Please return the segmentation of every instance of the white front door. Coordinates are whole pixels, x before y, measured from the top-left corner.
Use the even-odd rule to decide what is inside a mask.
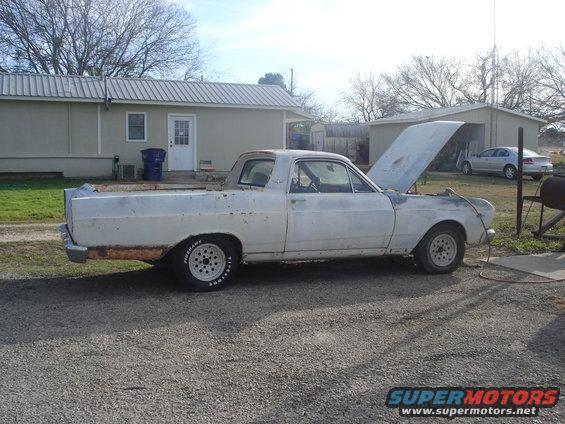
[[[170,114],[168,118],[168,171],[187,170],[195,170],[195,146],[196,142],[195,121],[193,116]]]
[[[290,189],[287,198],[288,222],[285,252],[370,249],[386,249],[390,241],[394,225],[395,215],[390,199],[382,193],[377,192],[342,163],[323,160],[303,160],[295,165]]]

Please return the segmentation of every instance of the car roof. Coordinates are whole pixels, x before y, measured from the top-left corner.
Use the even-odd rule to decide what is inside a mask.
[[[320,159],[324,158],[329,159],[335,159],[347,162],[351,161],[346,157],[338,154],[327,152],[304,150],[282,149],[265,149],[263,150],[256,150],[247,152],[241,155],[241,157],[252,156],[266,155],[278,157],[286,157],[292,160],[300,158],[309,158]]]
[[[511,151],[515,153],[519,152],[518,151],[518,147],[514,146],[500,146],[498,147],[493,147],[483,150],[483,152],[485,151],[499,149],[503,149]],[[524,148],[523,151],[525,154],[538,156],[540,155],[536,152],[530,149]]]

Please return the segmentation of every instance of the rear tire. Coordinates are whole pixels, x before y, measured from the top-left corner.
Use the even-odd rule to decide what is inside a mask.
[[[504,168],[503,172],[506,179],[511,180],[512,180],[516,179],[517,173],[517,168],[512,165],[506,165]]]
[[[239,262],[239,251],[228,238],[220,236],[199,236],[190,239],[176,248],[173,257],[174,271],[178,282],[185,288],[195,291],[209,291],[218,290],[232,280],[236,273]]]
[[[467,162],[463,162],[462,167],[462,173],[465,175],[472,175],[472,167],[470,163],[466,161]]]
[[[465,252],[465,244],[464,237],[459,228],[452,224],[446,223],[440,223],[430,229],[417,246],[414,251],[414,258],[417,265],[420,270],[431,274],[437,274],[450,273],[456,270],[460,265],[463,259]]]
[[[541,174],[533,174],[532,177],[533,180],[536,181],[540,181],[542,179],[543,175]]]

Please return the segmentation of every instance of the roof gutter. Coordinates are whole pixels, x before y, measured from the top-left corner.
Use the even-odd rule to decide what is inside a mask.
[[[281,105],[268,106],[260,105],[223,104],[217,103],[197,103],[175,102],[148,101],[138,100],[131,100],[108,98],[109,103],[114,104],[144,105],[165,106],[194,107],[221,108],[253,109],[268,110],[285,110],[300,114],[305,117],[313,117],[300,110],[299,106]],[[34,101],[84,103],[98,103],[105,98],[78,98],[56,97],[13,96],[0,96],[0,101],[5,100],[30,101]]]

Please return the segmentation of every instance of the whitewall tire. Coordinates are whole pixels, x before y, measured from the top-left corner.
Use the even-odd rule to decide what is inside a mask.
[[[186,288],[197,291],[211,291],[219,289],[232,280],[236,273],[239,261],[239,251],[229,238],[220,236],[198,236],[187,241],[176,248],[173,257],[175,274],[180,284]]]

